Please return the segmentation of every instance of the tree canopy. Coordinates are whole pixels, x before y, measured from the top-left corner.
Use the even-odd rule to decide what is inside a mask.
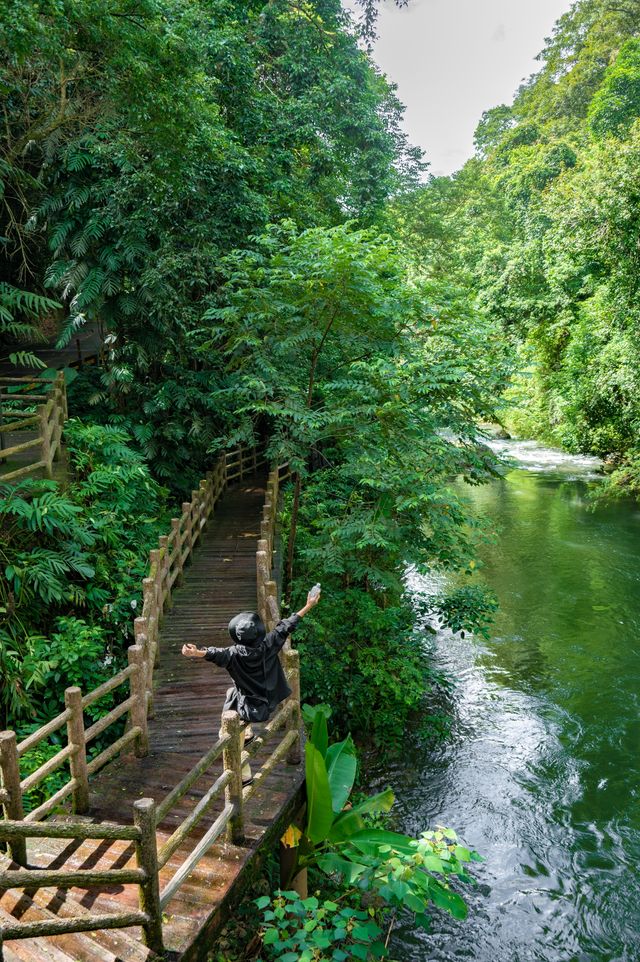
[[[610,459],[618,467],[609,490],[639,491],[638,337],[639,327],[637,222],[639,217],[638,140],[640,133],[640,2],[619,4],[604,0],[579,0],[557,23],[540,56],[540,70],[520,87],[511,105],[501,105],[483,114],[475,135],[477,155],[451,178],[432,178],[428,184],[394,202],[396,224],[419,264],[433,276],[456,277],[473,305],[501,323],[505,338],[510,344],[516,370],[503,416],[520,432]]]

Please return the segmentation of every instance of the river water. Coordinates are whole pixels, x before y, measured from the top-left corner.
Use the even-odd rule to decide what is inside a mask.
[[[470,917],[463,923],[438,915],[428,936],[402,924],[395,935],[394,957],[409,962],[468,960],[475,962],[640,962],[640,510],[628,501],[591,510],[586,494],[598,482],[593,459],[573,458],[528,442],[493,442],[502,453],[516,459],[500,481],[465,492],[496,531],[495,543],[482,548],[483,575],[498,595],[501,607],[489,642],[440,632],[436,641],[436,663],[455,680],[452,735],[435,750],[419,749],[373,776],[374,784],[391,783],[397,797],[398,828],[414,834],[437,823],[453,827],[487,859],[475,873],[479,886],[466,892]]]

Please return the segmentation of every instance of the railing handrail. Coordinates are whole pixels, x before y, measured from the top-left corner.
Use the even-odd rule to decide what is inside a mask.
[[[135,645],[129,649],[129,665],[93,690],[83,694],[77,689],[66,689],[65,700],[72,699],[63,712],[18,743],[10,733],[0,733],[0,771],[3,777],[3,801],[6,816],[20,821],[24,816],[22,796],[69,760],[72,777],[62,788],[26,816],[28,821],[34,821],[46,815],[69,795],[74,794],[74,809],[80,814],[88,809],[88,778],[133,741],[137,754],[147,754],[147,716],[153,711],[152,680],[157,653],[159,627],[175,586],[182,581],[183,571],[218,501],[229,482],[229,470],[234,480],[256,470],[264,461],[264,449],[239,447],[221,455],[213,469],[192,493],[191,501],[183,503],[180,517],[172,520],[170,533],[159,538],[159,548],[150,550],[148,576],[142,581],[143,601],[141,615],[134,620]],[[66,724],[69,743],[25,779],[19,777],[20,758]],[[130,687],[129,697],[119,703],[107,714],[90,726],[85,726],[82,710],[127,681]],[[128,712],[129,729],[114,743],[89,762],[86,757],[86,745]],[[24,845],[18,842],[13,853],[15,861],[22,863]],[[53,409],[57,401],[53,396],[48,403]],[[59,375],[58,386],[64,382]]]
[[[0,476],[0,482],[15,481],[43,468],[47,478],[53,478],[53,462],[60,459],[63,427],[68,415],[66,392],[66,384],[63,372],[58,372],[54,378],[0,378],[0,384],[16,384],[47,383],[51,390],[44,394],[8,394],[0,392],[0,459],[5,459],[33,448],[39,450],[39,457],[31,463]],[[10,447],[3,447],[3,439],[6,433],[32,428],[37,428],[34,437]],[[19,411],[5,410],[1,404],[5,400],[27,401],[27,407],[33,407],[36,401],[45,403],[39,403],[36,411]],[[14,416],[19,420],[6,421]]]
[[[245,752],[242,748],[242,733],[247,726],[235,712],[223,712],[220,738],[157,806],[151,798],[134,802],[134,822],[131,826],[67,822],[40,822],[36,821],[72,791],[77,812],[88,808],[88,777],[133,740],[138,755],[147,752],[147,709],[153,705],[149,683],[157,648],[157,631],[166,603],[170,604],[175,570],[181,577],[184,560],[182,544],[187,544],[189,556],[227,482],[254,470],[262,463],[255,448],[247,459],[245,448],[223,455],[172,525],[172,536],[160,538],[160,548],[150,551],[150,577],[144,580],[144,612],[135,622],[137,644],[129,649],[129,666],[83,697],[78,687],[65,690],[65,711],[17,745],[14,731],[0,733],[0,764],[4,786],[0,793],[8,817],[0,823],[0,839],[8,839],[15,862],[26,864],[26,839],[33,837],[122,840],[135,842],[137,867],[103,870],[17,869],[0,874],[0,892],[8,888],[89,887],[111,884],[139,884],[140,912],[115,915],[93,915],[0,926],[0,938],[11,939],[142,925],[146,944],[157,953],[163,950],[162,911],[225,829],[228,841],[239,845],[244,839],[244,804],[279,763],[299,764],[301,755],[299,655],[289,646],[282,655],[292,693]],[[273,556],[277,503],[282,467],[272,469],[267,486],[261,534],[257,552],[258,600],[272,628],[279,617],[278,603],[270,578]],[[158,850],[156,830],[161,821],[222,754],[222,769],[187,817]],[[21,790],[32,786],[69,758],[72,780],[39,808],[25,816],[15,817],[16,789],[22,802]],[[18,759],[30,748],[66,723],[69,744],[20,784]],[[160,892],[158,874],[224,792],[224,808]],[[84,729],[82,710],[129,679],[131,696],[88,729]],[[86,743],[128,711],[131,725],[122,737],[89,763],[86,758]],[[284,727],[285,731],[248,786],[242,784],[242,767]]]

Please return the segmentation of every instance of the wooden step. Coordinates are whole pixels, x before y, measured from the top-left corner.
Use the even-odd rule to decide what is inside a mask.
[[[75,933],[5,942],[5,962],[11,962],[11,953],[24,962],[76,962],[151,962],[156,956],[142,944],[140,929],[100,930],[88,933]],[[6,892],[0,902],[0,923],[19,920],[24,922],[85,916],[94,912],[73,899],[66,893],[51,889],[41,889],[30,896],[23,892]],[[109,913],[123,912],[123,907],[116,902],[109,906]]]

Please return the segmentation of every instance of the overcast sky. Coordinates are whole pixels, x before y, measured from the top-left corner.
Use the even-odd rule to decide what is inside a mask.
[[[432,174],[448,174],[459,168],[473,152],[473,133],[483,111],[501,103],[509,103],[520,82],[538,68],[535,59],[558,17],[572,6],[570,0],[409,0],[408,8],[398,9],[391,0],[382,0],[378,42],[373,55],[381,68],[398,86],[399,97],[406,106],[405,127],[412,142],[425,150]],[[352,1],[344,4],[353,10]]]

